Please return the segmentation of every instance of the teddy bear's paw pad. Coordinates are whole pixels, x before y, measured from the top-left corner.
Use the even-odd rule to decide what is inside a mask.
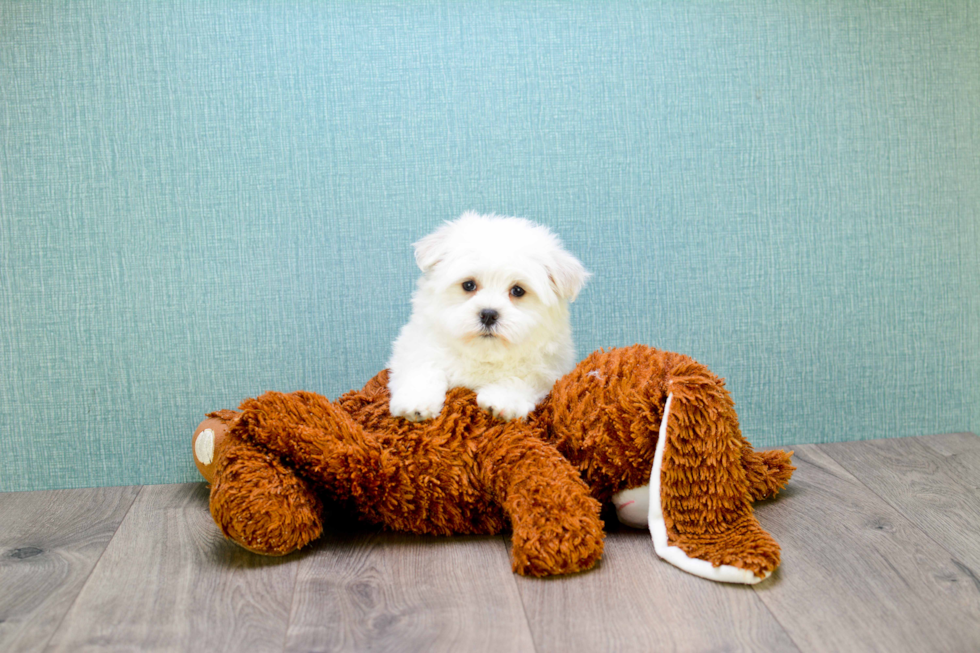
[[[210,428],[207,428],[202,430],[194,441],[194,451],[196,459],[205,466],[209,465],[213,462],[215,437],[214,430]]]
[[[663,552],[657,551],[659,555],[672,564],[697,575],[723,582],[752,584],[763,581],[778,567],[780,560],[780,548],[773,538],[763,530],[753,516],[748,515],[732,523],[726,524],[724,529],[714,533],[670,533],[668,539],[669,546]]]
[[[213,413],[196,427],[192,437],[192,446],[195,463],[199,471],[206,481],[213,482],[214,469],[213,465],[216,449],[230,428],[231,417],[226,418],[219,413]]]

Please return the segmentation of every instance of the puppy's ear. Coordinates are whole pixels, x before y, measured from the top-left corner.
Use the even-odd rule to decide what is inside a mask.
[[[587,279],[592,275],[584,267],[579,260],[567,252],[560,249],[554,252],[551,263],[546,266],[551,284],[558,296],[570,302],[574,302]]]
[[[422,272],[427,273],[447,254],[446,248],[447,232],[446,225],[413,244],[416,263]]]
[[[447,221],[432,233],[418,241],[414,245],[416,262],[419,268],[426,274],[441,261],[452,256],[456,239],[455,235],[461,232],[465,233],[473,224],[481,222],[481,216],[473,211],[467,211],[454,221]]]

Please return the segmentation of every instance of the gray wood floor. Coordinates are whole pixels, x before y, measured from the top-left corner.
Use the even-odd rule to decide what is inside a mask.
[[[207,512],[207,490],[200,484],[0,494],[0,651],[162,650],[167,651],[616,651],[980,651],[980,438],[970,433],[925,437],[796,447],[797,473],[780,498],[757,505],[757,516],[783,547],[783,565],[773,577],[754,587],[720,585],[689,576],[655,558],[648,534],[623,528],[610,531],[605,558],[596,570],[576,576],[544,580],[521,578],[510,573],[507,537],[428,538],[350,529],[328,536],[307,551],[276,560],[253,555],[222,539]]]

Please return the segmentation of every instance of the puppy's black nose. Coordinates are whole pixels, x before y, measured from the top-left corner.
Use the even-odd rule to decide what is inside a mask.
[[[498,320],[499,316],[498,312],[493,309],[483,309],[479,315],[481,323],[486,327],[491,327]]]

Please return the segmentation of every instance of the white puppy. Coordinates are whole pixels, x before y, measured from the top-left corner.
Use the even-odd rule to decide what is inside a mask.
[[[504,420],[525,417],[550,391],[555,381],[574,367],[575,353],[570,331],[568,306],[577,296],[589,273],[546,227],[518,218],[479,215],[470,211],[414,244],[416,262],[423,273],[412,299],[413,314],[396,339],[389,364],[390,413],[418,422],[440,414],[448,388],[463,386],[476,392],[478,404]]]

